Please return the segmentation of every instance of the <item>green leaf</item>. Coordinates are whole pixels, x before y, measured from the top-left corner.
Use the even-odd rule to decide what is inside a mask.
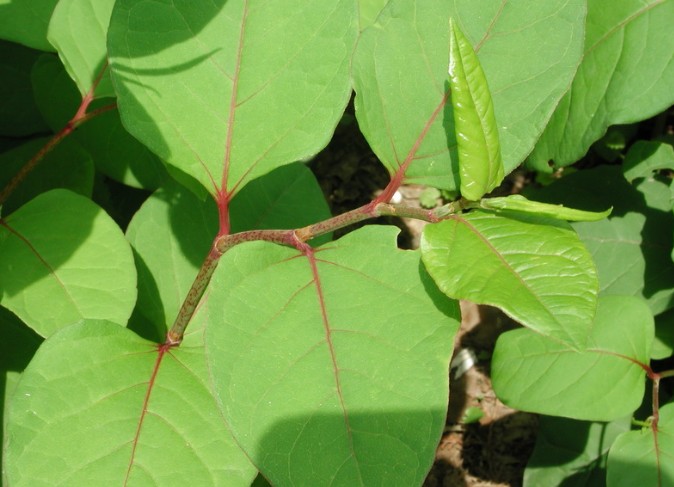
[[[481,208],[488,210],[494,210],[498,212],[507,211],[518,212],[562,220],[573,221],[596,221],[601,220],[609,216],[611,212],[611,208],[601,212],[590,212],[562,206],[528,200],[522,195],[517,194],[504,197],[485,198],[481,200],[479,204]]]
[[[79,194],[90,197],[93,189],[94,169],[90,156],[76,142],[66,139],[53,150],[49,152],[16,188],[2,206],[2,215],[8,215],[24,204],[40,194],[54,188],[64,188]],[[30,159],[41,149],[45,146],[49,139],[40,138],[35,139],[7,152],[0,154],[0,188],[4,188]]]
[[[629,296],[604,296],[600,297],[594,322],[584,324],[590,333],[586,349],[577,350],[562,342],[523,329],[505,333],[498,338],[492,361],[492,382],[496,394],[506,405],[521,410],[585,420],[607,421],[631,414],[641,404],[645,389],[645,367],[649,362],[654,333],[653,317],[647,306],[641,299]]]
[[[58,329],[84,318],[113,320],[119,323],[126,323],[136,299],[136,274],[131,251],[121,231],[105,212],[85,198],[65,190],[57,189],[40,195],[0,222],[0,303],[13,312],[40,335],[49,336]]]
[[[608,487],[630,487],[636,485],[651,485],[666,486],[674,484],[674,402],[660,408],[660,419],[658,425],[657,440],[654,436],[652,428],[646,428],[636,431],[629,431],[618,437],[610,450],[608,460]]]
[[[499,307],[511,317],[533,330],[575,347],[581,347],[585,344],[596,306],[597,292],[596,272],[590,256],[575,233],[566,223],[529,215],[515,216],[502,216],[477,210],[466,214],[453,216],[442,222],[424,227],[421,243],[422,258],[425,266],[441,290],[451,297]]]
[[[612,0],[594,0],[588,2],[587,27],[583,60],[570,87],[555,112],[529,159],[530,166],[540,171],[551,172],[550,160],[557,166],[565,166],[575,162],[603,135],[609,125],[629,123],[645,119],[662,111],[674,103],[674,94],[671,89],[674,79],[674,65],[671,61],[674,51],[674,37],[666,35],[674,21],[674,2],[658,0],[625,0],[618,3]]]
[[[504,176],[503,160],[501,156],[497,125],[488,84],[478,58],[471,44],[451,18],[449,25],[450,33],[449,80],[457,146],[460,181],[460,194],[468,200],[477,200],[500,184]]]
[[[504,2],[497,0],[466,2],[391,0],[371,27],[361,34],[353,61],[353,74],[356,93],[355,106],[358,123],[373,150],[392,176],[398,175],[402,181],[453,190],[459,187],[454,120],[449,100],[448,63],[450,55],[449,18],[453,18],[477,53],[491,91],[505,171],[515,169],[532,149],[545,124],[571,80],[580,61],[584,31],[585,2],[580,0],[550,0],[543,2]]]
[[[623,165],[623,173],[628,182],[632,183],[636,178],[646,178],[652,176],[653,172],[665,169],[674,170],[674,147],[665,143],[653,141],[637,141],[629,150],[626,155]]]
[[[558,417],[540,416],[536,445],[527,465],[524,476],[524,487],[552,486],[554,485],[568,487],[606,486],[606,465],[608,452],[616,437],[630,429],[630,418],[626,417],[609,423],[585,422]]]
[[[313,155],[326,145],[346,106],[350,93],[350,59],[357,32],[356,0],[324,0],[298,4],[291,2],[250,2],[235,0],[206,5],[196,2],[177,4],[168,0],[138,4],[136,0],[116,1],[109,30],[110,64],[124,124],[130,132],[168,163],[195,179],[213,195],[228,199],[248,182],[278,167]]]
[[[98,170],[111,178],[133,187],[148,189],[156,189],[167,176],[165,168],[159,159],[127,132],[123,127],[117,110],[110,110],[98,115],[81,126],[70,136],[78,141],[91,155]],[[37,104],[43,116],[54,132],[58,132],[74,116],[81,102],[81,97],[75,85],[56,56],[45,54],[40,57],[33,67],[31,76]],[[113,103],[112,98],[93,101],[90,110]]]
[[[47,127],[36,106],[30,82],[30,75],[32,67],[42,54],[40,53],[16,44],[0,41],[0,135],[15,137],[30,135],[44,131]]]
[[[0,38],[16,42],[32,48],[47,51],[55,51],[46,38],[50,18],[58,0],[13,0],[8,2],[3,2],[0,6]]]
[[[541,190],[530,188],[525,192],[528,197],[535,200],[567,205],[590,211],[600,211],[612,206],[614,211],[608,219],[590,223],[579,222],[572,225],[592,255],[599,275],[600,291],[610,294],[635,295],[647,300],[654,314],[658,314],[670,308],[674,302],[674,265],[670,254],[673,246],[674,224],[669,183],[650,178],[642,181],[634,187],[626,182],[618,166],[603,166],[577,172],[561,179]]]
[[[44,343],[22,377],[11,404],[7,440],[5,445],[7,478],[12,486],[87,485],[167,486],[192,484],[202,486],[249,486],[257,472],[233,441],[222,420],[210,390],[200,335],[193,335],[178,349],[159,351],[157,345],[139,338],[118,324],[102,321],[86,321],[61,330]]]
[[[670,308],[669,310],[655,317],[655,338],[651,352],[651,358],[655,360],[661,360],[670,357],[674,352],[674,309]]]
[[[448,387],[448,367],[459,315],[457,303],[443,296],[420,266],[418,253],[396,249],[395,229],[388,227],[360,229],[309,254],[261,241],[236,246],[223,256],[210,287],[209,325],[206,331],[207,355],[222,410],[235,438],[272,485],[421,485],[433,460],[435,448],[445,422]]]
[[[90,92],[99,76],[101,80],[96,87],[94,97],[114,97],[115,95],[107,68],[107,60],[106,37],[114,0],[59,0],[49,24],[48,35],[48,40],[56,49],[68,72],[77,85],[82,96]]]

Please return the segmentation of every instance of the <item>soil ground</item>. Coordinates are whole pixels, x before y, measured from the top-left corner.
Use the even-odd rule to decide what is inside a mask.
[[[489,375],[490,359],[496,340],[500,333],[519,326],[496,309],[462,301],[462,324],[456,339],[454,356],[468,348],[476,359],[475,364],[458,378],[453,370],[450,376],[450,394],[446,427],[436,453],[436,459],[423,487],[509,487],[522,485],[523,472],[534,445],[537,431],[537,416],[513,410],[502,404],[495,396]],[[308,165],[317,177],[335,215],[365,205],[388,184],[388,174],[371,150],[352,119],[347,115],[338,128],[331,144]],[[394,218],[380,218],[373,223],[391,224],[400,227],[399,247],[416,248],[425,222]],[[526,182],[526,174],[514,172],[497,192],[502,195],[517,192]],[[424,188],[420,186],[403,186],[400,190],[403,205],[419,206],[419,195]],[[480,420],[466,425],[463,420],[466,410],[471,407],[480,409],[484,413]],[[336,232],[335,238],[358,227],[356,225]]]

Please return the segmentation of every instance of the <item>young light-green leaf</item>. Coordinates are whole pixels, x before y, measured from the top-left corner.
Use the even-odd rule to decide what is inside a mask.
[[[85,485],[170,486],[183,485],[248,487],[257,471],[233,441],[222,420],[211,392],[200,335],[188,337],[181,348],[165,352],[158,362],[158,345],[140,338],[118,324],[102,321],[83,321],[60,331],[45,341],[24,373],[14,395],[10,408],[4,465],[9,485],[32,487],[40,485]]]
[[[530,215],[504,216],[477,210],[425,227],[421,242],[422,257],[425,266],[443,292],[456,299],[467,299],[476,303],[497,306],[522,324],[540,333],[578,348],[584,347],[590,329],[596,306],[598,282],[594,265],[589,254],[576,234],[567,223]]]
[[[654,332],[653,317],[648,307],[641,299],[630,296],[603,296],[599,299],[596,316],[592,323],[585,323],[591,334],[585,349],[577,350],[566,344],[526,330],[515,330],[499,336],[493,356],[492,377],[494,390],[503,402],[513,408],[539,413],[585,420],[608,421],[632,414],[641,404],[645,390],[645,365],[649,363]]]
[[[108,319],[117,323],[126,323],[136,301],[136,273],[131,250],[120,229],[104,211],[86,198],[62,189],[56,189],[40,195],[0,222],[0,303],[12,311],[39,334],[46,337],[61,328],[85,318],[94,319]]]
[[[611,212],[611,208],[601,212],[595,212],[585,211],[553,204],[531,201],[521,195],[512,195],[505,197],[483,198],[478,205],[485,210],[494,210],[498,212],[506,211],[510,211],[569,221],[596,221],[601,220],[609,216]]]
[[[498,130],[488,83],[473,47],[452,18],[449,23],[450,37],[449,80],[457,145],[460,185],[460,193],[466,199],[475,201],[499,185],[504,178],[504,170],[500,147]]]
[[[263,242],[248,243],[232,248],[222,258],[211,284],[208,304],[209,325],[206,331],[207,355],[221,407],[235,437],[272,485],[420,486],[429,469],[445,422],[448,387],[448,369],[454,335],[458,328],[458,305],[438,291],[429,276],[421,269],[418,253],[396,249],[396,229],[387,226],[361,229],[317,249],[310,259],[294,249]]]

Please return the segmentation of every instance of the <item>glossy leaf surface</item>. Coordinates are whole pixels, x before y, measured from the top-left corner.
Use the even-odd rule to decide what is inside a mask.
[[[540,171],[551,172],[550,160],[557,166],[566,166],[576,161],[586,153],[592,143],[601,137],[609,125],[629,123],[653,116],[674,103],[674,94],[671,89],[674,79],[674,65],[671,61],[674,54],[674,37],[668,34],[674,21],[674,3],[667,0],[625,0],[618,3],[611,0],[592,0],[588,2],[587,28],[583,60],[570,87],[557,108],[529,160],[530,165]]]
[[[595,320],[583,323],[590,333],[586,349],[575,350],[566,344],[526,330],[511,331],[499,336],[493,356],[492,380],[495,392],[504,403],[516,409],[586,420],[607,421],[631,414],[641,403],[645,389],[645,373],[643,366],[649,363],[654,331],[653,318],[646,304],[638,298],[627,296],[602,296],[599,300]]]
[[[48,336],[60,328],[83,319],[108,319],[125,324],[136,301],[136,273],[130,248],[119,228],[106,213],[86,198],[65,190],[57,189],[40,195],[0,222],[0,276],[1,304],[12,311],[40,335]]]
[[[608,460],[608,487],[627,487],[633,485],[656,485],[665,486],[674,484],[674,403],[666,405],[660,409],[660,420],[658,425],[657,446],[652,428],[626,432],[617,439],[611,449]]]
[[[440,0],[417,2],[393,0],[384,9],[373,26],[365,31],[359,40],[353,63],[356,114],[360,128],[378,157],[390,173],[407,182],[426,184],[452,190],[459,187],[454,122],[449,95],[448,68],[450,44],[449,19],[453,18],[477,53],[491,90],[506,173],[515,168],[530,151],[558,101],[571,80],[580,60],[584,31],[585,2],[578,0],[558,0],[542,2],[503,2],[499,0],[447,2]]]
[[[76,83],[81,95],[88,94],[99,77],[100,78],[94,94],[97,97],[114,97],[114,92],[107,69],[107,60],[106,37],[114,0],[59,0],[51,18],[48,33],[48,39],[58,52],[60,57],[71,77]]]
[[[360,229],[305,256],[293,249],[262,242],[239,245],[224,255],[211,283],[209,306],[209,326],[206,334],[207,356],[223,411],[235,437],[273,485],[419,485],[426,474],[445,421],[448,387],[448,366],[459,315],[457,303],[444,297],[421,268],[418,253],[396,249],[394,228],[383,227]]]
[[[597,277],[591,258],[573,230],[564,222],[530,216],[507,217],[481,211],[474,211],[467,214],[453,216],[442,222],[425,227],[421,243],[421,248],[424,265],[443,292],[456,299],[467,299],[476,303],[496,306],[527,327],[574,347],[582,347],[586,342],[589,324],[594,316],[597,296]]]
[[[457,146],[460,180],[460,194],[468,200],[477,200],[500,184],[504,176],[504,171],[496,121],[494,117],[493,105],[487,81],[479,61],[471,44],[451,18],[450,28],[449,80]]]
[[[233,0],[206,4],[191,2],[179,4],[169,1],[139,3],[135,0],[116,1],[110,25],[109,39],[110,61],[123,121],[128,130],[167,162],[196,180],[213,195],[221,193],[231,197],[247,182],[278,167],[313,155],[326,145],[347,103],[350,92],[349,64],[357,30],[357,12],[354,0],[324,0],[306,3]]]
[[[249,486],[256,472],[232,440],[215,405],[207,380],[201,334],[193,335],[179,348],[164,352],[159,368],[157,345],[139,338],[130,331],[116,324],[102,321],[85,321],[60,331],[45,342],[25,372],[17,388],[10,410],[10,424],[6,446],[6,473],[11,486],[88,485],[166,486],[193,484],[207,486]]]

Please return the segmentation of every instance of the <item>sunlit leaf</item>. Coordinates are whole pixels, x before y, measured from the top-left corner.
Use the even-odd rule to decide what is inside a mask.
[[[441,294],[420,266],[418,253],[396,249],[394,228],[383,227],[358,230],[305,256],[294,249],[261,242],[238,245],[224,255],[211,284],[209,302],[209,325],[206,332],[207,355],[224,415],[235,437],[272,485],[420,485],[429,469],[445,421],[448,387],[448,369],[454,335],[458,328],[458,305]]]
[[[585,344],[595,310],[597,295],[597,277],[591,258],[573,230],[564,222],[528,215],[507,217],[481,211],[474,211],[467,214],[454,216],[440,223],[426,226],[422,238],[421,247],[424,264],[442,291],[455,299],[466,299],[476,303],[496,306],[527,327],[575,347],[581,347]]]

